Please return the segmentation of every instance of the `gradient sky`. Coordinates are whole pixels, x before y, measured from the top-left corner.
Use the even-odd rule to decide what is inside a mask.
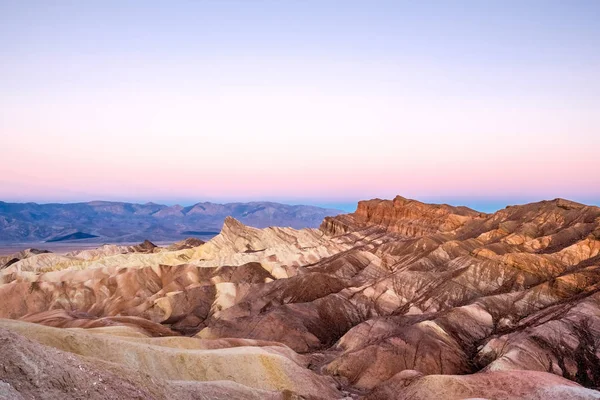
[[[202,200],[224,201],[266,199],[287,202],[352,206],[357,199],[401,196],[469,205],[485,210],[525,201],[559,197],[600,204],[600,1],[161,1],[0,1],[0,199],[6,201],[77,201],[97,199],[191,203]]]

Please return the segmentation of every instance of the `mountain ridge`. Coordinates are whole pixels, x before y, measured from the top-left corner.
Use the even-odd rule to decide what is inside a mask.
[[[294,228],[317,227],[325,216],[338,214],[343,211],[307,205],[291,205],[273,202],[238,202],[221,204],[209,202],[199,202],[189,206],[156,204],[151,202],[146,204],[95,200],[89,202],[67,203],[11,203],[0,201],[0,243],[22,243],[47,241],[71,235],[80,232],[90,235],[98,236],[97,240],[107,242],[134,242],[148,239],[156,241],[181,240],[191,232],[218,233],[226,216],[234,216],[249,225],[261,228],[273,225],[289,226]],[[212,236],[208,234],[200,236]]]

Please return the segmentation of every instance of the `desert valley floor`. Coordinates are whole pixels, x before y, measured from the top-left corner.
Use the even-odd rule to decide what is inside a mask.
[[[0,257],[0,399],[361,399],[600,399],[600,297],[600,208],[560,199],[510,207],[489,215],[463,207],[425,204],[398,196],[394,199],[361,201],[355,213],[325,218],[319,229],[253,228],[228,217],[219,235],[206,242],[193,239],[158,247],[147,241],[139,245],[110,245],[62,254],[28,250]]]

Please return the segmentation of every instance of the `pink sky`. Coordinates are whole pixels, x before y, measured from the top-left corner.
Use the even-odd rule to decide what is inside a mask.
[[[227,8],[217,5],[189,5],[190,10],[145,8],[140,10],[115,4],[102,8],[72,4],[26,9],[15,5],[0,11],[0,50],[4,50],[0,74],[3,83],[0,93],[0,201],[77,201],[99,199],[149,201],[270,199],[324,203],[401,195],[420,198],[547,198],[600,199],[600,176],[597,172],[600,143],[600,67],[598,26],[588,12],[558,4],[544,9],[515,4],[520,13],[510,13],[499,3],[486,10],[475,5],[465,13],[443,6],[438,17],[417,5],[401,6],[391,1],[381,13],[354,4],[345,9],[314,4],[278,6],[266,9]],[[494,23],[482,23],[492,13]],[[206,17],[204,24],[196,23],[199,16]]]

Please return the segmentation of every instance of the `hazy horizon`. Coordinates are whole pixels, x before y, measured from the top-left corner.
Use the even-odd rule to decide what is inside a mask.
[[[347,212],[352,212],[356,210],[358,201],[364,200],[368,200],[379,197],[365,197],[355,201],[323,202],[307,199],[302,200],[276,199],[195,199],[152,200],[119,198],[105,199],[99,198],[81,199],[69,201],[55,201],[17,200],[7,200],[0,197],[0,201],[11,203],[28,203],[47,204],[58,203],[62,204],[81,203],[96,201],[119,202],[143,204],[152,203],[170,206],[179,205],[185,207],[204,202],[208,202],[221,204],[234,203],[265,202],[271,202],[292,205],[306,205],[339,210]],[[441,204],[447,204],[455,206],[465,206],[481,212],[491,213],[512,205],[517,205],[548,200],[552,200],[555,198],[528,198],[504,199],[500,198],[496,199],[478,199],[476,198],[466,199],[443,197],[436,197],[416,198],[399,194],[398,195],[426,203]],[[565,198],[565,199],[588,205],[600,206],[600,200],[595,199]],[[380,197],[379,198],[392,200],[396,196]]]
[[[441,201],[483,207],[561,197],[598,205],[600,197],[600,174],[596,174],[600,119],[600,1],[436,2],[381,1],[375,5],[362,2],[203,1],[172,4],[121,2],[0,2],[0,83],[0,140],[5,150],[0,160],[0,198],[8,200],[151,199],[272,200],[310,204],[351,204],[361,199],[401,195],[426,201]]]

